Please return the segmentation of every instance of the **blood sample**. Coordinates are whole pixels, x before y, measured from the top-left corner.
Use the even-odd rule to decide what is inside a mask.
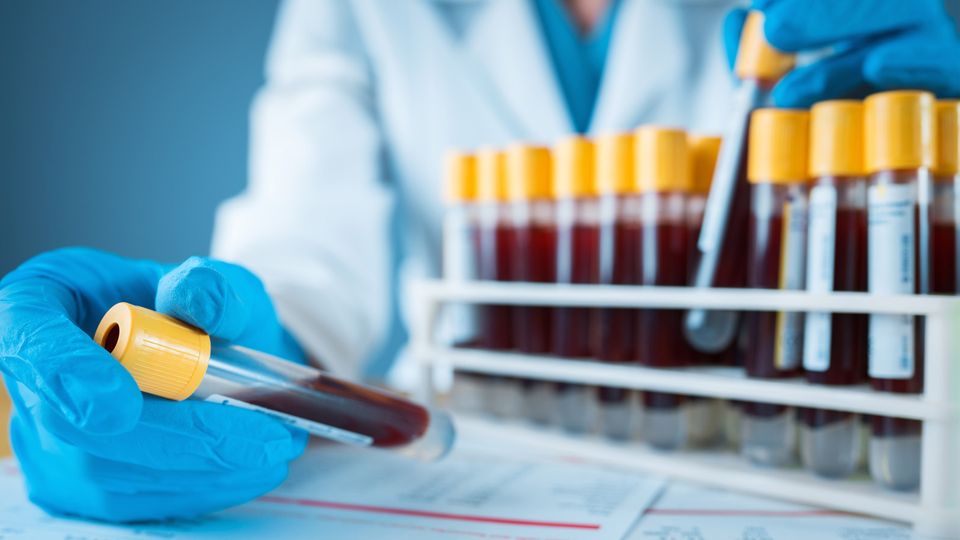
[[[246,348],[212,343],[206,334],[177,320],[140,307],[120,302],[106,313],[96,331],[95,340],[124,365],[143,392],[173,400],[196,399],[262,412],[286,424],[324,438],[349,444],[389,449],[416,459],[432,460],[443,457],[456,439],[453,424],[446,414],[428,409],[394,394],[337,378],[319,370]]]
[[[763,33],[764,14],[754,10],[748,16],[742,30],[735,68],[736,75],[741,81],[732,101],[705,212],[702,230],[697,242],[699,254],[692,285],[696,287],[743,287],[746,283],[746,269],[743,264],[747,251],[746,239],[750,212],[750,191],[746,178],[746,138],[751,110],[767,103],[770,92],[776,83],[794,64],[794,57],[777,50],[768,44]],[[692,345],[700,351],[716,353],[734,346],[740,331],[740,317],[738,312],[694,309],[685,317],[685,330]]]
[[[528,282],[553,283],[556,276],[556,226],[552,196],[551,157],[549,149],[543,147],[516,145],[507,150],[507,187],[514,237],[513,252],[511,256],[514,280]],[[521,353],[542,355],[550,353],[552,342],[552,308],[540,306],[522,306],[514,309],[513,331],[516,348]],[[522,379],[526,415],[535,422],[546,423],[550,421],[555,409],[553,385],[546,382]]]
[[[682,130],[656,127],[642,127],[636,131],[636,180],[641,196],[641,244],[639,270],[641,285],[679,286],[685,284],[689,270],[688,265],[689,252],[686,201],[690,188],[690,167],[686,133]],[[642,365],[653,367],[675,367],[689,364],[691,352],[683,335],[683,312],[676,310],[662,310],[642,309],[637,312],[637,357]],[[643,396],[644,412],[642,431],[644,439],[652,446],[663,449],[674,449],[684,446],[687,436],[687,420],[682,407],[684,396],[654,392],[645,392]]]
[[[478,275],[476,242],[479,220],[476,199],[477,192],[476,159],[474,155],[462,153],[452,153],[447,156],[445,167],[445,197],[447,204],[443,224],[443,260],[442,275],[447,282],[462,283],[476,279]],[[475,347],[478,341],[477,314],[473,306],[465,304],[453,304],[445,307],[442,322],[442,340],[456,347]],[[480,412],[484,399],[483,392],[484,376],[467,372],[456,372],[451,396],[457,409],[467,411]]]
[[[865,100],[865,151],[867,171],[870,175],[867,197],[868,209],[868,290],[873,293],[888,294],[930,293],[930,217],[932,184],[931,169],[935,164],[936,120],[934,96],[926,92],[896,91],[876,94]],[[923,323],[921,318],[908,315],[872,314],[869,319],[868,361],[870,378],[875,389],[887,392],[916,394],[923,391]],[[889,489],[912,490],[919,487],[922,425],[919,421],[874,416],[870,449],[870,471],[875,481]]]
[[[640,201],[635,183],[634,136],[630,133],[600,136],[596,140],[596,157],[597,183],[600,194],[599,281],[604,284],[621,285],[636,285],[640,283],[638,270],[640,241]],[[636,309],[610,308],[597,310],[598,322],[595,348],[598,360],[614,363],[636,362]],[[624,388],[600,387],[598,391],[602,430],[607,437],[623,440],[632,438],[638,417],[635,413],[637,393]]]
[[[806,282],[808,292],[825,293],[833,291],[866,292],[866,183],[863,161],[863,105],[860,101],[838,100],[819,103],[811,109],[810,151],[809,168],[813,179],[810,194]],[[862,383],[866,362],[866,315],[811,312],[806,315],[803,354],[806,378],[810,383],[837,386]],[[820,476],[845,478],[856,469],[860,451],[860,420],[852,413],[818,409],[802,409],[798,412],[801,423],[801,457],[805,466]]]
[[[554,192],[556,196],[557,222],[557,282],[568,284],[597,284],[599,279],[599,201],[596,180],[593,143],[581,137],[570,137],[559,142],[554,149]],[[561,307],[554,310],[553,353],[559,357],[585,359],[593,357],[596,331],[596,309],[579,307]],[[594,387],[561,383],[557,387],[561,425],[571,432],[587,432],[594,424]]]
[[[958,123],[960,123],[960,100],[940,100],[936,105],[938,141],[936,154],[937,160],[933,171],[934,177],[934,187],[932,217],[932,276],[931,287],[933,293],[957,295],[958,269],[957,259],[958,255],[957,219],[960,214],[956,192],[957,183],[960,182],[960,142],[958,142]]]
[[[748,238],[747,285],[751,288],[784,289],[803,289],[804,281],[807,222],[807,173],[808,113],[796,110],[760,109],[752,114],[749,138],[748,178],[751,183],[751,214]],[[798,375],[802,357],[803,314],[794,312],[751,312],[745,315],[744,365],[748,376],[755,378],[782,378]],[[795,429],[792,411],[789,407],[773,404],[748,402],[744,404],[741,440],[741,453],[755,464],[778,466],[792,461],[795,447]]]
[[[506,158],[505,152],[484,148],[477,153],[478,195],[480,224],[478,238],[479,280],[514,281],[512,258],[515,251],[515,233],[512,223],[511,209],[507,200]],[[491,350],[511,350],[515,347],[513,321],[515,308],[507,305],[482,305],[477,307],[479,347]],[[488,376],[486,410],[497,416],[513,416],[522,409],[522,390],[520,381],[511,377]]]
[[[696,246],[696,241],[699,236],[708,195],[721,142],[720,137],[713,136],[691,135],[688,138],[690,161],[691,190],[687,198],[688,254],[689,280],[693,279],[699,252]],[[708,446],[717,442],[723,432],[723,410],[721,401],[694,396],[687,396],[688,443],[694,446]],[[732,344],[720,353],[704,353],[690,347],[688,351],[692,363],[704,365],[732,364],[735,359],[735,346]]]

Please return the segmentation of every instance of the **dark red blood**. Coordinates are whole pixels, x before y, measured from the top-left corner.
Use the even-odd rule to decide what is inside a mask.
[[[514,274],[517,281],[544,283],[553,283],[556,279],[556,229],[553,225],[535,224],[529,226],[516,228],[513,258],[514,262]],[[552,341],[553,308],[539,306],[524,306],[515,308],[514,317],[514,341],[517,349],[521,352],[529,354],[549,354]]]
[[[375,447],[391,447],[409,444],[423,435],[428,427],[430,416],[425,408],[400,397],[378,390],[321,375],[314,380],[299,382],[297,388],[279,392],[274,389],[249,389],[230,396],[264,408],[371,437]]]

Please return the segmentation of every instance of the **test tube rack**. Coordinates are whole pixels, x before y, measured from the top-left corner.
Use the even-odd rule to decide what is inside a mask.
[[[800,468],[760,468],[745,462],[737,453],[727,450],[686,450],[667,453],[652,450],[639,443],[618,443],[595,436],[576,436],[512,422],[457,418],[494,436],[554,452],[559,451],[638,470],[811,505],[909,523],[918,534],[960,539],[960,360],[950,361],[960,356],[960,298],[943,296],[885,295],[846,293],[815,294],[792,291],[603,285],[571,285],[425,280],[415,283],[412,293],[418,310],[412,328],[412,352],[419,363],[425,399],[436,400],[442,390],[436,383],[451,379],[455,370],[532,379],[835,410],[919,420],[923,423],[920,491],[909,493],[891,492],[862,477],[838,480],[820,478]],[[924,394],[902,395],[876,392],[867,387],[833,387],[808,384],[801,380],[762,380],[746,378],[741,368],[717,367],[651,368],[503,352],[453,348],[438,342],[436,335],[444,304],[477,304],[674,309],[702,308],[723,310],[903,314],[926,317]]]

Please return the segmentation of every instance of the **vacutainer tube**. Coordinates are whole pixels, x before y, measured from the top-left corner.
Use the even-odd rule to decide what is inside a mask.
[[[435,411],[388,392],[338,378],[320,370],[247,348],[216,343],[205,333],[173,318],[126,303],[118,303],[105,314],[96,331],[95,340],[116,358],[131,374],[144,393],[174,400],[197,399],[260,412],[312,435],[347,444],[387,449],[414,459],[430,461],[444,457],[456,439],[454,427],[447,413]]]

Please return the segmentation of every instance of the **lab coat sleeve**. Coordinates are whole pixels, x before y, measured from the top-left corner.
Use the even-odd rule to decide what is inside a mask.
[[[267,61],[266,82],[252,108],[250,179],[245,192],[221,205],[217,215],[213,244],[213,255],[244,265],[260,276],[274,301],[281,321],[314,359],[338,374],[358,375],[363,362],[385,335],[388,321],[389,244],[387,227],[393,198],[384,177],[382,161],[383,139],[376,112],[373,76],[351,6],[346,0],[291,0],[282,6]]]

